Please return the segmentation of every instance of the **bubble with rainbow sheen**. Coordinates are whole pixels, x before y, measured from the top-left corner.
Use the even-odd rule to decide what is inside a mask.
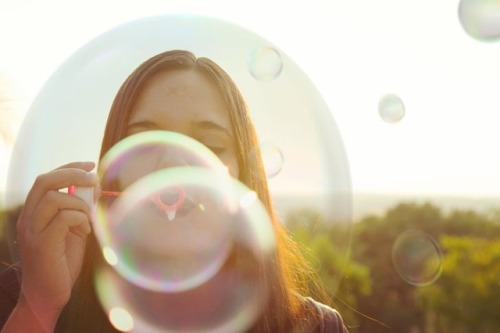
[[[37,176],[72,161],[99,161],[99,151],[108,113],[119,88],[131,72],[147,59],[167,50],[182,49],[192,51],[197,56],[210,58],[220,65],[236,82],[248,106],[249,114],[254,123],[260,142],[272,142],[282,153],[285,163],[277,175],[267,179],[271,197],[275,205],[277,218],[284,224],[294,220],[294,216],[313,210],[327,225],[341,225],[347,229],[352,229],[352,196],[350,170],[342,137],[331,111],[315,85],[299,66],[283,51],[264,37],[233,23],[211,17],[196,15],[165,14],[154,17],[141,18],[118,26],[94,38],[77,50],[57,68],[38,93],[29,109],[18,133],[9,168],[8,187],[8,206],[15,207],[23,202]],[[270,76],[258,74],[256,79],[249,71],[259,62],[249,61],[254,50],[273,49],[269,69]],[[347,237],[336,240],[335,245],[347,265],[351,240]],[[11,232],[8,239],[13,249],[17,249],[15,233]],[[343,266],[333,273],[337,281],[343,277]],[[250,152],[241,152],[243,161],[255,162],[248,159]],[[109,248],[106,252],[112,262],[117,257]],[[118,197],[108,197],[110,203]],[[176,35],[168,31],[182,31]],[[219,43],[206,43],[216,39]],[[251,169],[257,165],[244,165]]]
[[[482,41],[496,41],[500,40],[500,0],[460,0],[458,11],[459,20],[465,32],[473,38]]]
[[[440,247],[433,237],[422,231],[418,230],[407,230],[397,237],[393,244],[392,251],[392,259],[394,267],[400,277],[408,283],[417,286],[423,286],[431,284],[439,278],[442,270],[442,255]]]
[[[149,175],[130,186],[111,208],[109,224],[112,236],[108,245],[117,255],[117,263],[102,265],[95,277],[97,294],[102,305],[111,318],[111,310],[118,309],[130,315],[133,325],[129,332],[246,332],[257,320],[269,297],[270,287],[267,280],[262,278],[262,270],[273,265],[276,257],[273,229],[267,211],[255,193],[234,178],[227,178],[226,185],[214,180],[213,171],[198,167],[186,167],[181,170],[165,169]],[[182,184],[187,196],[205,207],[203,211],[193,208],[177,220],[170,221],[146,199],[159,189],[167,188],[175,182],[176,186]]]
[[[102,183],[94,229],[102,248],[105,259],[129,280],[144,288],[167,291],[178,291],[194,287],[214,275],[229,255],[232,245],[232,221],[237,218],[238,204],[231,177],[222,163],[210,150],[197,141],[178,133],[158,131],[140,133],[126,138],[111,148],[102,161],[100,172]]]

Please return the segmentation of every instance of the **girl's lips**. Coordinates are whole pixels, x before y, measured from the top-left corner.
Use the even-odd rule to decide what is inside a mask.
[[[179,204],[167,205],[158,204],[157,200],[151,199],[149,207],[154,211],[155,215],[163,219],[166,219],[173,222],[176,218],[180,218],[185,216],[189,214],[194,208],[199,207],[199,204],[190,196],[184,194],[182,200]]]
[[[152,196],[152,199],[158,208],[169,213],[173,212],[177,210],[184,204],[185,198],[185,191],[183,187],[177,186],[178,187],[171,188],[157,193]]]

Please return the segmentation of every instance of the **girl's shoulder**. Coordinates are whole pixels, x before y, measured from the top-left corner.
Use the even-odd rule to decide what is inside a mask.
[[[304,314],[302,319],[300,332],[307,333],[348,333],[348,331],[339,312],[331,307],[315,300],[310,297],[303,297],[304,305]]]

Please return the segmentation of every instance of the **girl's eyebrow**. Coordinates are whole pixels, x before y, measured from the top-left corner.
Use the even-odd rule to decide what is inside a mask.
[[[230,130],[224,126],[217,123],[213,121],[206,120],[204,121],[200,121],[195,124],[198,128],[206,130],[214,130],[222,132],[226,135],[232,138],[232,134]]]
[[[155,129],[158,128],[158,125],[152,121],[147,120],[144,120],[140,121],[134,122],[128,125],[127,126],[126,130],[129,131],[132,129],[139,128]]]
[[[229,137],[233,137],[231,130],[226,127],[214,121],[210,120],[199,121],[195,122],[194,126],[199,129],[206,130],[213,130],[217,131],[222,132]],[[137,121],[130,124],[126,126],[126,131],[130,131],[136,129],[159,129],[160,127],[154,121],[148,120],[140,120],[142,121]]]

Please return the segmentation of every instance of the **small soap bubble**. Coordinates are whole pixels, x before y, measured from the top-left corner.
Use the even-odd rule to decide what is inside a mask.
[[[277,176],[281,171],[283,167],[284,163],[284,156],[281,150],[274,144],[270,142],[265,142],[260,145],[260,148],[267,178],[271,178]]]
[[[378,105],[378,109],[380,117],[387,123],[396,123],[400,121],[404,117],[405,113],[405,108],[403,103],[399,96],[392,94],[387,94],[380,98]]]
[[[473,38],[482,41],[495,41],[500,39],[500,0],[461,0],[459,4],[458,15],[459,13],[459,20],[466,33]]]
[[[271,81],[277,78],[281,74],[283,67],[283,62],[280,53],[275,49],[271,47],[261,47],[253,50],[250,54],[248,58],[248,68],[251,75],[256,79],[263,81]]]
[[[393,244],[392,253],[393,264],[400,277],[410,284],[417,286],[423,286],[431,284],[439,278],[442,268],[442,256],[440,248],[436,241],[430,235],[418,230],[408,230],[399,235]]]

